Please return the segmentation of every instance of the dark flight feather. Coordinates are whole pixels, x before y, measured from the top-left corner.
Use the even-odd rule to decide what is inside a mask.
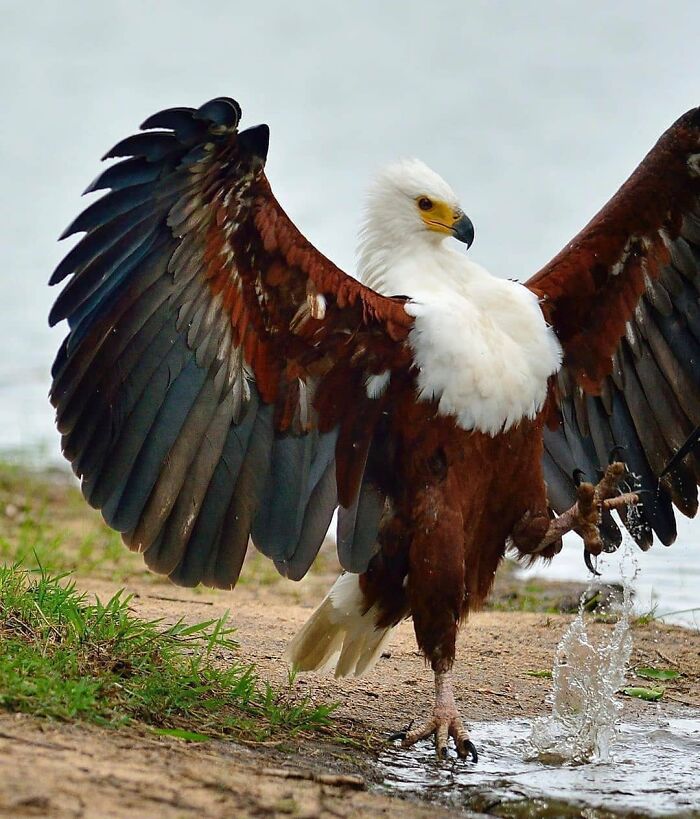
[[[411,362],[402,343],[411,324],[400,300],[386,299],[346,276],[304,239],[275,201],[263,172],[269,141],[267,125],[237,133],[241,107],[230,98],[216,98],[198,108],[168,108],[146,119],[142,132],[118,142],[105,156],[121,158],[93,181],[87,191],[108,190],[71,223],[62,236],[85,233],[52,273],[51,284],[67,281],[50,314],[51,324],[66,319],[70,330],[54,364],[51,394],[64,451],[80,479],[83,493],[134,550],[142,551],[149,566],[188,586],[201,582],[227,587],[236,583],[252,529],[256,544],[287,576],[301,577],[315,557],[337,503],[336,452],[339,429],[344,428],[343,448],[368,439],[372,431],[345,419],[354,402],[329,413],[309,402],[316,389],[315,362],[329,360],[331,372],[352,372],[359,406],[363,403],[363,369],[406,368]],[[311,291],[338,295],[326,316],[298,319]],[[343,464],[358,482],[362,464],[346,457]],[[301,383],[296,399],[284,384]],[[338,388],[320,378],[321,393]]]
[[[644,501],[632,532],[640,547],[650,547],[652,529],[662,543],[669,545],[677,536],[673,505],[686,515],[695,516],[700,465],[692,453],[679,460],[672,457],[700,422],[700,223],[700,175],[697,161],[700,156],[700,108],[687,112],[666,132],[621,189],[568,245],[527,284],[540,298],[544,314],[562,342],[565,363],[558,380],[571,386],[552,394],[552,431],[545,436],[546,470],[552,475],[552,463],[558,464],[556,498],[549,498],[558,513],[567,496],[560,485],[571,463],[603,469],[610,451],[619,446]],[[567,403],[577,390],[585,397],[587,430]]]

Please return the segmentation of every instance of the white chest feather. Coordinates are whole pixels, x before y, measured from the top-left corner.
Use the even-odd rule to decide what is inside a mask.
[[[385,292],[401,293],[412,297],[405,309],[416,319],[409,340],[419,372],[418,379],[419,399],[437,401],[440,413],[455,416],[464,430],[478,430],[493,435],[537,414],[545,402],[548,377],[560,368],[561,348],[555,335],[547,326],[535,296],[523,285],[494,277],[461,255],[445,247],[437,257],[409,260],[392,270],[385,269],[373,284]]]

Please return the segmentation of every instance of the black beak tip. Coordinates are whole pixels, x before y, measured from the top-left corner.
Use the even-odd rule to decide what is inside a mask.
[[[475,233],[473,224],[469,218],[465,215],[462,215],[453,226],[454,236],[459,241],[465,244],[469,248],[473,244]]]

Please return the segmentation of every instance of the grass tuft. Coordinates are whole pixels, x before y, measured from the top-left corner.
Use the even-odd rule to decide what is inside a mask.
[[[657,620],[657,604],[655,603],[646,611],[641,613],[632,619],[630,624],[632,628],[642,628]]]
[[[165,734],[195,741],[227,737],[258,741],[284,738],[328,727],[334,706],[316,706],[288,690],[280,693],[258,680],[253,667],[227,660],[226,668],[216,662],[221,653],[236,649],[233,633],[225,618],[188,625],[181,621],[170,627],[134,616],[129,609],[130,596],[120,591],[104,604],[96,599],[94,603],[78,590],[67,574],[52,576],[43,570],[32,571],[15,566],[0,567],[0,707],[64,720],[82,719],[110,727],[142,722]]]

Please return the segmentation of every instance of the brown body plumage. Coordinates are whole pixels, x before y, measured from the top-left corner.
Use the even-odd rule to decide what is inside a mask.
[[[407,384],[403,394],[388,397],[395,407],[391,424],[393,459],[386,463],[386,489],[389,501],[378,535],[380,549],[360,581],[369,607],[377,602],[382,615],[378,625],[392,625],[411,614],[418,643],[435,670],[447,669],[453,664],[458,623],[471,611],[480,607],[489,593],[497,568],[513,535],[525,553],[538,544],[548,529],[549,521],[546,493],[542,477],[542,416],[497,437],[461,430],[452,419],[437,416],[433,407],[416,404],[412,384]],[[531,516],[527,527],[517,527],[527,512]]]
[[[696,512],[700,463],[691,451],[664,474],[664,466],[700,421],[700,110],[689,111],[670,128],[629,180],[588,226],[524,287],[509,283],[510,319],[496,318],[495,338],[506,338],[528,372],[526,409],[513,419],[515,400],[483,363],[484,382],[494,395],[449,393],[449,378],[424,371],[426,345],[439,341],[459,363],[459,339],[446,339],[425,320],[426,307],[401,277],[415,240],[421,246],[437,289],[448,285],[488,325],[488,300],[471,303],[470,286],[453,278],[461,266],[438,249],[446,235],[470,244],[474,231],[446,183],[419,163],[404,163],[374,196],[374,208],[389,207],[384,248],[381,220],[362,250],[377,292],[343,273],[304,238],[276,201],[263,171],[269,141],[266,125],[239,132],[240,107],[222,97],[200,107],[168,109],[146,120],[144,133],[119,142],[107,157],[127,157],[105,171],[88,190],[112,189],[77,218],[63,235],[86,234],[57,267],[51,283],[71,277],[52,308],[51,323],[68,318],[70,331],[54,363],[51,395],[66,456],[81,479],[84,495],[153,569],[184,585],[235,586],[250,539],[294,580],[307,572],[338,506],[340,563],[360,581],[344,576],[294,643],[291,658],[303,667],[322,667],[339,654],[343,674],[369,669],[391,624],[411,615],[418,643],[436,673],[436,711],[425,731],[409,735],[407,742],[434,730],[441,750],[450,731],[462,756],[471,747],[456,712],[449,680],[459,622],[484,602],[507,545],[532,558],[555,555],[563,532],[578,530],[589,552],[617,546],[620,535],[607,510],[621,474],[610,474],[609,487],[577,490],[571,473],[579,466],[592,481],[605,469],[611,451],[620,449],[646,495],[633,536],[646,549],[655,533],[666,544],[676,536],[672,503],[689,515]],[[555,366],[521,358],[533,333]],[[504,414],[468,423],[470,401]],[[496,280],[472,265],[473,282],[496,293]],[[394,266],[393,250],[406,257]]]

